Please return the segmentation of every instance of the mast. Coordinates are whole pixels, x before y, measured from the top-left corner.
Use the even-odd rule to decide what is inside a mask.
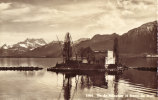
[[[56,35],[57,38],[61,49],[61,54],[63,50],[62,48],[62,44],[59,40],[58,36]],[[63,61],[64,63],[64,59],[63,57]]]
[[[72,50],[71,41],[70,37],[71,37],[69,32],[67,33],[66,34],[64,42],[63,53],[64,62],[67,63],[69,62],[72,56]]]

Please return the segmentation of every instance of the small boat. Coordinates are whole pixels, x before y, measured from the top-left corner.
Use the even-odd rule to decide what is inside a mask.
[[[129,68],[125,66],[120,64],[109,64],[107,69],[105,69],[109,72],[122,72],[127,69]]]

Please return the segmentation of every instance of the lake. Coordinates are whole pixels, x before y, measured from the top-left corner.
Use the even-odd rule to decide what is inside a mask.
[[[127,98],[131,100],[150,100],[148,99],[156,100],[158,91],[157,76],[156,77],[157,72],[147,71],[143,71],[131,69],[126,70],[121,73],[108,73],[88,72],[85,74],[70,74],[50,72],[47,71],[46,68],[55,66],[57,62],[59,63],[63,60],[59,58],[0,58],[0,67],[4,67],[27,66],[32,66],[43,67],[44,69],[40,71],[0,71],[0,100],[88,100],[86,99],[93,100],[97,99],[120,100],[126,100]],[[125,59],[121,59],[122,63],[129,67],[157,67],[157,59],[145,58],[127,58]]]

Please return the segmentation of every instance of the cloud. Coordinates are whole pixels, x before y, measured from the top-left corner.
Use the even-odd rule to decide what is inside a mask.
[[[138,2],[140,3],[136,3],[130,2],[133,0],[118,0],[115,6],[113,2],[109,2],[108,5],[113,5],[107,7],[112,7],[114,9],[108,10],[106,8],[106,13],[104,13],[100,15],[91,23],[87,24],[87,26],[86,27],[88,32],[103,33],[110,34],[114,32],[121,34],[122,34],[133,28],[140,26],[142,24],[147,23],[145,22],[156,20],[156,8],[155,4],[151,5],[152,4],[147,4],[140,0]],[[107,4],[105,5],[107,6]]]
[[[156,1],[154,0],[118,0],[118,4],[117,8],[119,9],[121,13],[121,17],[127,19],[144,19],[149,18],[153,19],[156,15],[155,14],[156,9],[157,9],[156,5]]]
[[[151,5],[155,4],[156,0],[131,0],[131,3],[136,4],[143,3],[147,5]]]
[[[51,18],[49,16],[41,15],[39,16],[31,16],[18,19],[13,20],[12,22],[28,22],[26,23],[30,22],[34,22],[46,20],[46,19],[49,20]]]
[[[10,7],[11,3],[0,3],[0,11],[3,10],[4,10]]]
[[[95,34],[110,34],[115,32],[121,34],[122,34],[133,28],[140,26],[140,25],[150,21],[156,20],[156,0],[0,0],[0,27],[0,36],[2,32],[9,34],[13,33],[17,34],[23,34],[31,36],[40,36],[52,40],[54,39],[53,35],[56,37],[54,34],[65,33],[69,31],[75,39],[81,38],[82,36],[86,37],[87,36],[89,37]]]
[[[154,5],[156,4],[156,0],[117,0],[118,8],[119,9],[125,10],[123,9],[130,10],[140,10],[140,9],[144,10],[145,9],[149,6]]]
[[[34,8],[32,12],[27,15],[26,14],[21,17],[15,19],[11,22],[42,22],[40,23],[45,22],[50,22],[54,21],[58,18],[60,17],[61,19],[63,16],[61,18],[61,15],[65,12],[61,11],[56,10],[58,9],[50,8]]]
[[[11,16],[14,15],[21,15],[29,12],[30,10],[30,8],[28,7],[23,7],[21,8],[9,9],[1,12],[1,14],[6,15],[10,16],[9,15]]]
[[[59,25],[52,24],[48,26],[51,26],[49,27],[55,28]]]
[[[121,18],[119,17],[119,13],[115,12],[111,12],[113,13],[106,15],[108,14],[104,14],[99,17],[96,21],[97,22],[94,22],[88,25],[87,25],[86,29],[87,27],[87,32],[94,32],[98,34],[99,33],[110,34],[115,32],[118,33],[122,33],[120,32],[125,31],[127,30],[123,28],[126,26],[126,25],[125,21]]]
[[[1,21],[14,22],[38,22],[42,21],[40,22],[49,21],[53,19],[53,18],[58,16],[60,12],[61,14],[62,12],[63,11],[58,11],[57,9],[50,7],[43,7],[35,6],[27,4],[20,4],[16,2],[14,2],[10,7],[10,9],[5,9],[5,10],[3,9],[0,13],[1,15],[0,19]],[[6,3],[9,4],[11,3]]]
[[[15,19],[18,18],[23,17],[21,16],[26,15],[31,12],[31,7],[27,5],[23,4],[19,5],[21,4],[13,3],[6,3],[9,5],[5,7],[8,9],[4,9],[0,11],[1,18],[0,16],[0,18],[1,22],[5,22],[3,23],[4,25],[5,23],[6,22],[10,22]]]

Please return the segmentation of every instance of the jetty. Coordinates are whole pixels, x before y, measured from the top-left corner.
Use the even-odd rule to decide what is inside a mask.
[[[129,69],[132,69],[144,71],[150,71],[154,72],[158,71],[157,67],[129,67]]]
[[[38,67],[34,67],[32,66],[28,67],[30,66],[26,67],[27,66],[23,67],[21,66],[19,67],[0,67],[0,71],[8,71],[6,70],[15,71],[33,71],[42,70],[44,68]]]

